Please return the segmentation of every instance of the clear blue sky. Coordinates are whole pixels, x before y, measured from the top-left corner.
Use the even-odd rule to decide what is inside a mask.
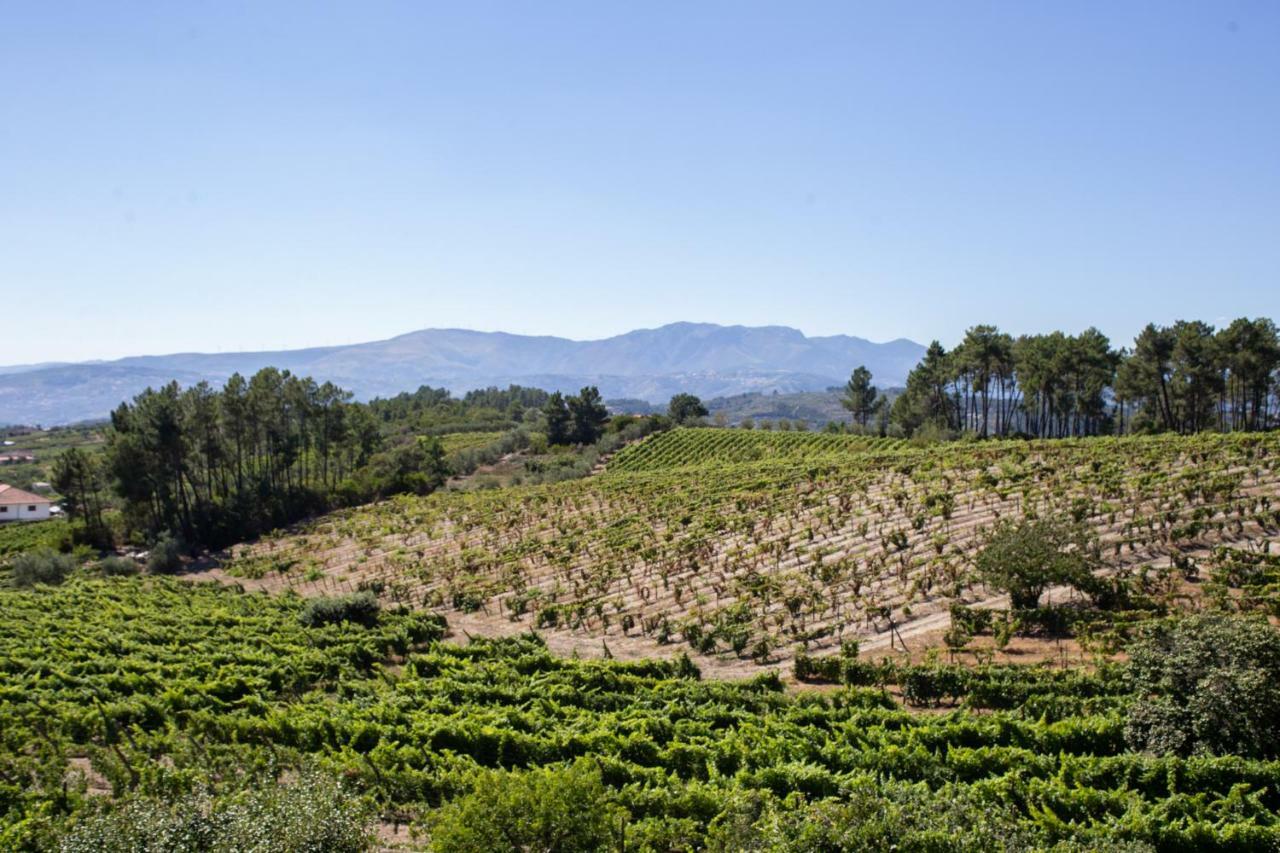
[[[1015,332],[1097,325],[1121,343],[1147,321],[1280,314],[1280,2],[651,2],[253,3],[12,2],[0,9],[0,364],[174,351],[293,347],[374,339],[432,325],[594,337],[681,319],[796,326],[809,333],[956,340],[966,326],[987,320]]]

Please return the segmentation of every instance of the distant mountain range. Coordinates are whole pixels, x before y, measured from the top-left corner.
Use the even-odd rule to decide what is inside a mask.
[[[796,329],[779,326],[751,327],[693,323],[676,323],[593,341],[452,329],[425,329],[377,342],[283,351],[218,354],[198,353],[130,357],[113,361],[0,367],[0,423],[56,425],[104,417],[118,404],[144,390],[174,380],[185,386],[203,380],[220,384],[236,371],[247,375],[267,365],[332,382],[352,391],[360,399],[391,395],[429,385],[461,393],[474,388],[520,384],[570,392],[594,383],[606,398],[635,398],[658,403],[683,390],[707,398],[755,392],[794,392],[818,390],[843,383],[854,368],[865,363],[881,386],[900,385],[925,349],[904,338],[880,344],[852,336],[808,337]]]

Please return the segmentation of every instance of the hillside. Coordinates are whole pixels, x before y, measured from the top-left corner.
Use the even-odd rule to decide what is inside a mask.
[[[563,338],[451,329],[426,329],[378,342],[277,352],[199,353],[131,357],[109,362],[6,369],[0,376],[0,423],[60,424],[102,417],[122,401],[147,388],[175,379],[186,386],[202,379],[219,383],[235,372],[247,374],[268,365],[342,385],[361,399],[391,395],[427,384],[457,392],[512,383],[570,392],[594,383],[606,397],[637,398],[661,404],[676,392],[687,391],[708,398],[758,391],[793,392],[820,389],[843,382],[854,367],[864,363],[885,383],[901,382],[923,353],[922,346],[902,339],[881,344],[850,336],[807,337],[793,328],[675,323],[657,329],[639,330],[600,340],[575,341]]]
[[[294,532],[235,549],[233,558],[210,576],[256,588],[322,595],[375,587],[387,600],[440,611],[476,632],[508,633],[531,628],[628,644],[635,654],[660,654],[674,643],[729,660],[777,661],[788,658],[797,644],[823,650],[849,638],[879,638],[892,622],[908,629],[957,603],[989,603],[998,597],[972,577],[972,557],[982,534],[998,520],[1060,511],[1086,521],[1101,539],[1107,564],[1118,569],[1204,556],[1215,545],[1275,539],[1280,526],[1272,500],[1280,486],[1280,434],[950,444],[924,447],[860,437],[702,429],[664,433],[622,452],[599,477],[553,485],[403,499],[326,516]]]
[[[222,837],[222,846],[194,841],[178,849],[399,850],[952,850],[1272,850],[1280,834],[1275,779],[1280,638],[1263,614],[1280,614],[1280,559],[1268,550],[1280,537],[1280,433],[926,444],[845,434],[698,428],[656,433],[617,452],[599,475],[550,485],[439,492],[346,510],[236,548],[221,566],[147,567],[117,556],[34,576],[38,553],[0,561],[0,662],[10,688],[0,692],[0,847],[41,850],[147,849],[146,838]],[[1043,606],[1016,608],[974,576],[973,559],[983,533],[998,521],[1064,513],[1100,537],[1107,606],[1050,587]],[[456,452],[494,435],[453,432],[440,440]],[[30,537],[67,531],[44,522],[16,531]]]

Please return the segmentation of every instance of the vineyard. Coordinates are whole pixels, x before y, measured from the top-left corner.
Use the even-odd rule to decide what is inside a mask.
[[[0,560],[10,556],[43,547],[59,547],[71,539],[70,525],[63,520],[55,519],[38,523],[10,524],[0,526]]]
[[[697,429],[655,435],[616,455],[605,474],[566,483],[395,500],[326,516],[297,530],[238,548],[215,577],[253,588],[324,596],[372,589],[387,603],[488,619],[511,627],[630,641],[652,650],[678,643],[701,654],[762,663],[786,660],[798,647],[816,652],[947,611],[954,604],[992,603],[995,594],[975,581],[971,557],[983,534],[999,521],[1057,513],[1085,522],[1098,535],[1111,570],[1141,571],[1143,566],[1193,563],[1221,545],[1265,543],[1280,533],[1280,435],[1246,434],[959,443],[920,447],[852,436]]]
[[[721,463],[739,463],[765,461],[800,461],[829,454],[844,454],[875,450],[889,450],[907,445],[904,440],[835,433],[779,432],[732,429],[679,429],[632,445],[621,452],[609,463],[609,470],[617,472],[631,472],[661,470]]]
[[[450,645],[438,642],[444,625],[427,613],[385,611],[367,627],[351,622],[304,625],[305,602],[159,578],[80,579],[59,587],[0,591],[0,721],[0,848],[41,850],[62,834],[91,839],[94,816],[108,797],[124,804],[145,796],[167,801],[199,786],[259,788],[307,769],[343,779],[349,794],[375,804],[384,838],[405,838],[402,825],[411,822],[442,849],[487,849],[447,844],[470,801],[526,784],[523,771],[543,767],[553,781],[587,773],[597,784],[570,791],[575,812],[609,815],[608,835],[581,849],[641,850],[744,849],[747,838],[774,838],[780,849],[1077,850],[1273,850],[1280,839],[1280,763],[1237,755],[1158,758],[1125,745],[1130,691],[1122,670],[1064,671],[1033,667],[989,667],[970,670],[950,687],[957,708],[923,715],[897,706],[877,689],[845,688],[823,695],[786,693],[774,674],[735,683],[702,681],[687,659],[633,663],[558,659],[533,637]],[[947,674],[948,668],[914,668],[894,676],[900,681]],[[527,809],[542,809],[557,789],[549,785]]]

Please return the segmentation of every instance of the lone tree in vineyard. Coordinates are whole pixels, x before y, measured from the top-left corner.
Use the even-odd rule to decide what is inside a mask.
[[[880,409],[884,401],[875,386],[871,384],[872,374],[865,366],[859,366],[852,374],[845,388],[845,395],[842,401],[842,406],[851,413],[854,422],[865,428],[873,415]]]
[[[1049,518],[999,522],[976,557],[978,576],[989,586],[1009,594],[1014,609],[1031,609],[1037,607],[1042,593],[1051,585],[1068,585],[1085,592],[1094,592],[1093,571],[1099,564],[1096,546],[1084,525],[1065,520]]]

